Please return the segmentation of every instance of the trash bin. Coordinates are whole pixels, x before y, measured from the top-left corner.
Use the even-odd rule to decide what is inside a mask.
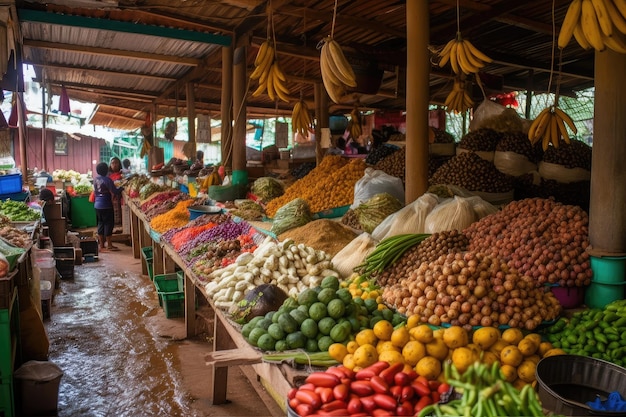
[[[56,415],[58,406],[58,394],[61,378],[64,374],[57,365],[48,361],[38,361],[32,360],[25,363],[16,370],[14,374],[16,382],[16,406],[21,412],[17,415],[26,416]]]

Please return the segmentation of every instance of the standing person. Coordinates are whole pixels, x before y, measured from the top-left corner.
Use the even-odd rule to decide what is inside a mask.
[[[110,160],[108,168],[108,176],[114,181],[118,181],[122,179],[122,164],[119,158],[117,157],[112,157]]]
[[[122,160],[122,167],[121,172],[124,178],[130,175],[131,173],[131,162],[128,158],[124,158],[126,159]]]
[[[109,167],[105,162],[101,162],[96,167],[97,176],[94,180],[94,190],[95,198],[94,207],[96,211],[97,227],[97,232],[99,240],[99,247],[100,251],[105,251],[110,250],[114,251],[119,249],[112,245],[111,241],[114,225],[114,213],[113,198],[121,196],[122,188],[116,187],[112,179],[107,175],[109,172]]]

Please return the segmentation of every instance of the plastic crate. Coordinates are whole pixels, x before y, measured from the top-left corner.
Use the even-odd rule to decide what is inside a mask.
[[[178,273],[169,273],[171,274],[156,275],[154,281],[156,287],[160,302],[167,318],[171,318],[184,317],[184,305],[185,301],[184,290],[184,280],[182,275]]]
[[[98,257],[98,241],[94,238],[79,238],[79,245],[82,250],[83,257],[90,255]]]
[[[94,227],[97,225],[96,214],[94,207],[94,203],[89,201],[89,195],[85,196],[80,196],[72,197],[70,201],[70,215],[72,226],[76,228],[81,228]]]
[[[11,174],[9,175],[0,175],[0,195],[7,194],[18,193],[22,191],[22,174]]]
[[[70,260],[74,261],[75,256],[74,251],[74,247],[72,246],[68,246],[70,247],[54,247],[54,258],[57,260]]]
[[[154,280],[153,271],[153,248],[150,246],[146,247],[141,248],[142,256],[146,265],[146,269],[147,269],[150,280]]]
[[[14,392],[12,380],[11,378],[0,378],[0,416],[11,416],[15,415]]]

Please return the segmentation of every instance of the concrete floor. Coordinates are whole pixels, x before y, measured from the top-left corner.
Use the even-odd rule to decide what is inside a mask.
[[[254,372],[250,366],[233,367],[229,369],[227,405],[210,405],[206,383],[208,370],[203,357],[211,348],[210,334],[205,332],[191,339],[184,339],[184,318],[167,319],[159,304],[154,285],[147,276],[141,274],[141,259],[133,259],[131,247],[117,242],[120,252],[101,253],[97,261],[75,266],[73,279],[62,279],[56,292],[50,315],[44,322],[50,343],[49,359],[64,371],[59,390],[58,416],[143,416],[277,416],[285,414],[257,380]]]

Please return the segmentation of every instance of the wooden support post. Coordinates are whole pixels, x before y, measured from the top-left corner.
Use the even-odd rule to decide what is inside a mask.
[[[185,313],[186,338],[190,337],[195,336],[196,332],[196,316],[195,312],[196,300],[195,284],[185,272],[184,279],[185,310]]]

